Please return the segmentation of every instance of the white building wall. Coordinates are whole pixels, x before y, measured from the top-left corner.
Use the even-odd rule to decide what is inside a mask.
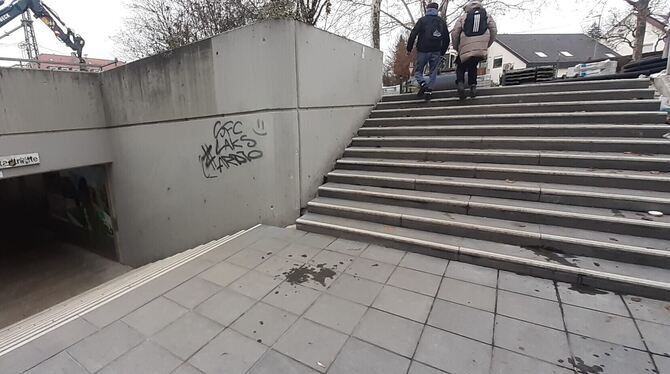
[[[503,67],[507,64],[513,64],[513,69],[521,69],[526,67],[526,63],[513,54],[507,49],[503,47],[500,43],[494,42],[492,46],[489,49],[487,65],[487,71],[491,76],[491,80],[494,85],[498,85],[501,77],[504,71]],[[503,59],[501,67],[493,68],[495,59],[501,57]]]

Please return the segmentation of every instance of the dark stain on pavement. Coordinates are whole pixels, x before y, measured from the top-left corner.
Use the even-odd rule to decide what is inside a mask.
[[[573,259],[577,257],[572,255],[566,254],[560,250],[550,246],[538,245],[531,245],[529,246],[522,246],[522,248],[527,249],[531,251],[535,254],[543,257],[548,260],[564,265],[574,267],[578,266],[571,262],[567,259]]]
[[[576,368],[579,373],[588,374],[595,374],[604,372],[603,365],[591,365],[593,366],[586,365],[582,358],[575,356],[574,361],[572,358],[568,358],[568,362]]]
[[[570,284],[572,285],[568,288],[571,290],[587,295],[602,295],[609,294],[609,292],[605,291],[592,287],[584,285],[578,284]]]
[[[315,266],[303,265],[291,269],[283,274],[286,278],[287,282],[292,285],[297,285],[313,280],[325,287],[326,287],[326,279],[333,279],[336,274],[333,270],[325,267],[325,264],[319,264]]]

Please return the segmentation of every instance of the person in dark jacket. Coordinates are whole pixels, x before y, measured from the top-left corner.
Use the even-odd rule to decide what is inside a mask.
[[[438,14],[439,5],[436,3],[429,3],[426,9],[426,15],[418,20],[411,33],[408,40],[407,49],[408,55],[413,49],[415,41],[418,36],[417,49],[418,51],[415,72],[416,80],[420,88],[418,94],[419,98],[425,96],[428,101],[432,95],[432,89],[436,80],[438,68],[442,58],[446,53],[448,49],[450,41],[450,35],[446,22]],[[429,65],[429,81],[426,83],[424,76],[425,65]]]

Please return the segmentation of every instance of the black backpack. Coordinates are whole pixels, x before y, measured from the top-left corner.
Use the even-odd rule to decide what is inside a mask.
[[[476,36],[480,36],[485,34],[488,29],[488,18],[486,10],[479,8],[472,10],[467,14],[463,28],[464,34],[469,37]]]
[[[437,42],[443,40],[443,33],[447,31],[444,30],[442,21],[439,16],[430,16],[429,20],[424,29],[423,39],[427,41],[433,41]]]

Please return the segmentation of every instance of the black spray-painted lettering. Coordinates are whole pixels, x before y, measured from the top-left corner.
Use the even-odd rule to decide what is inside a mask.
[[[201,152],[198,158],[201,165],[204,177],[209,179],[216,178],[228,169],[241,166],[263,157],[263,152],[257,148],[259,144],[258,140],[245,132],[245,125],[240,121],[216,121],[213,127],[213,144],[205,144],[201,145]],[[266,136],[265,125],[263,121],[258,120],[255,128],[251,129],[254,135],[260,137]]]

